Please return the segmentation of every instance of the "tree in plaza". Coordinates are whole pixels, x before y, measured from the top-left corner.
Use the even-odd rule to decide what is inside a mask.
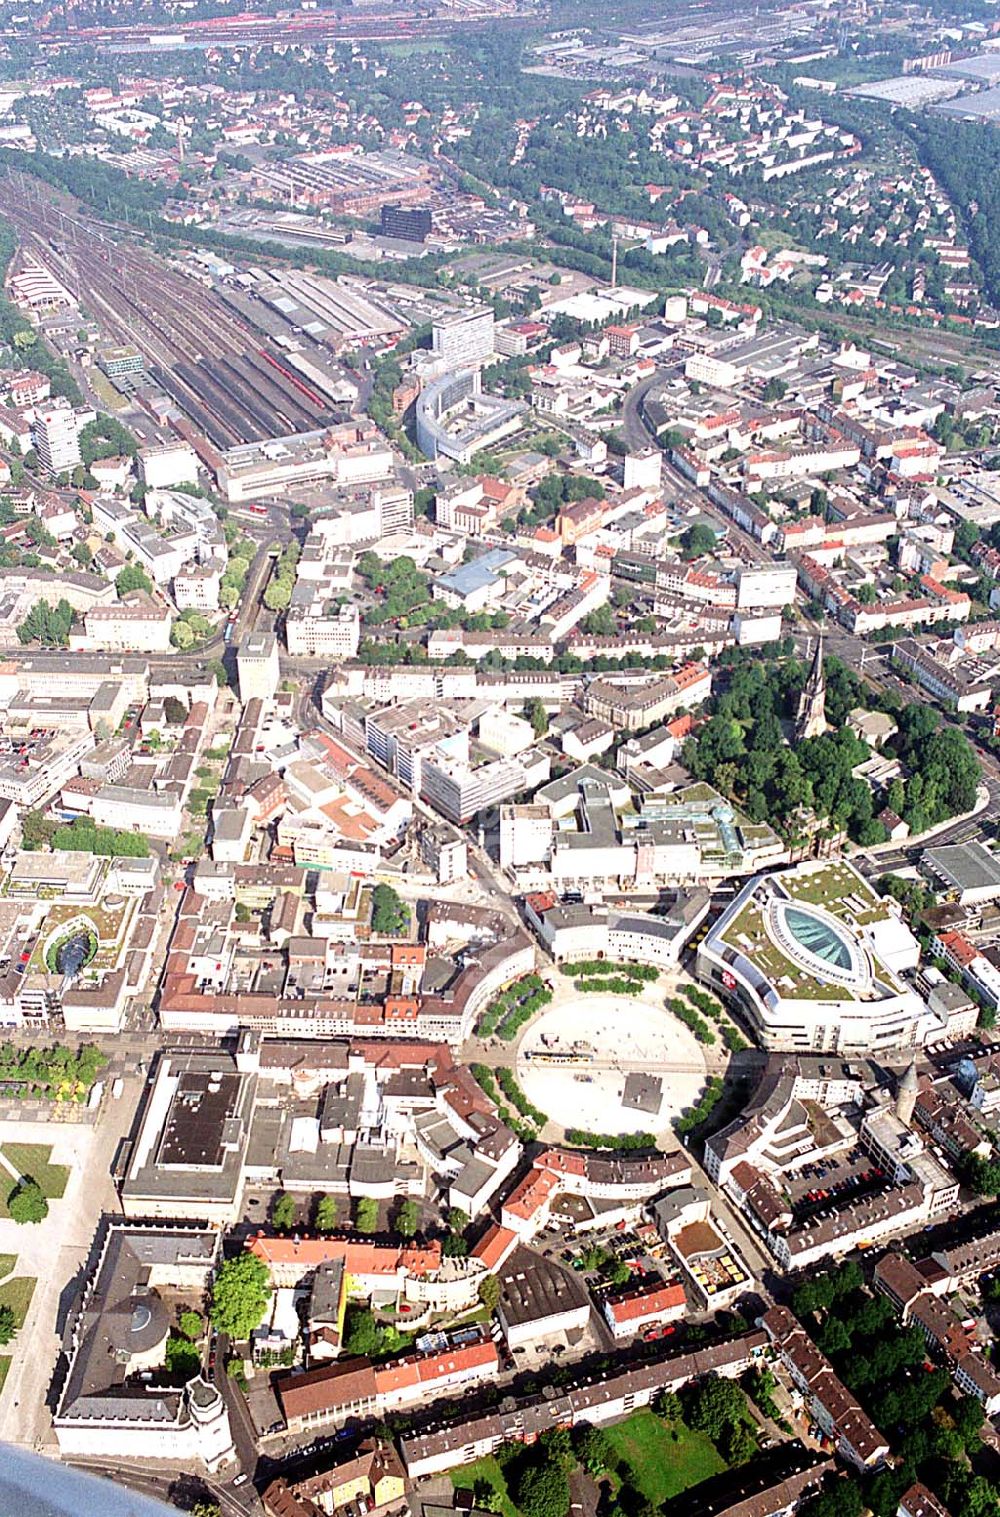
[[[319,1198],[315,1208],[314,1225],[318,1231],[325,1232],[332,1231],[336,1226],[338,1218],[338,1207],[337,1198],[329,1194],[325,1194]]]
[[[171,1332],[165,1344],[164,1361],[165,1369],[181,1383],[186,1382],[199,1372],[201,1365],[201,1356],[196,1346],[186,1337]]]
[[[536,738],[544,737],[549,728],[548,715],[543,702],[537,698],[528,704],[526,711],[526,715],[532,727],[533,732]]]
[[[270,1275],[266,1264],[252,1253],[246,1251],[223,1263],[214,1281],[209,1315],[214,1328],[236,1341],[244,1341],[263,1319],[271,1293]]]
[[[358,1231],[364,1233],[374,1233],[378,1226],[378,1206],[376,1201],[369,1197],[363,1197],[358,1200],[355,1213],[355,1226]]]
[[[371,924],[373,931],[379,934],[395,934],[405,930],[410,921],[410,912],[398,894],[391,886],[381,883],[375,886],[372,895]]]
[[[0,1309],[0,1346],[5,1346],[11,1343],[17,1331],[16,1315],[10,1305],[2,1305]]]
[[[344,1326],[344,1349],[349,1354],[369,1357],[378,1353],[381,1345],[381,1335],[379,1327],[371,1311],[361,1306],[352,1304],[347,1310]]]
[[[736,1466],[746,1463],[758,1452],[757,1442],[749,1427],[742,1423],[730,1423],[725,1429],[719,1441],[720,1451],[728,1464]]]
[[[407,1238],[414,1237],[418,1229],[420,1217],[419,1209],[415,1201],[408,1199],[403,1201],[398,1210],[395,1221],[395,1230],[400,1237]]]
[[[473,1488],[473,1493],[475,1505],[478,1510],[494,1513],[500,1513],[503,1509],[503,1499],[500,1493],[488,1480],[481,1478],[475,1481]]]
[[[838,1475],[827,1478],[821,1491],[801,1508],[802,1517],[860,1517],[864,1504],[860,1488],[851,1475]]]
[[[666,1421],[676,1422],[682,1420],[683,1410],[680,1398],[675,1391],[663,1391],[658,1394],[653,1403],[653,1409],[656,1415]]]
[[[487,1274],[479,1281],[478,1296],[480,1301],[490,1312],[495,1311],[499,1303],[501,1292],[500,1282],[495,1274]]]
[[[287,1192],[278,1192],[273,1202],[271,1210],[271,1221],[275,1229],[282,1232],[287,1231],[294,1226],[296,1215],[296,1204],[293,1196]]]
[[[685,531],[681,539],[683,555],[686,559],[692,560],[706,555],[712,552],[716,545],[716,537],[711,528],[703,523],[695,523]]]
[[[141,590],[149,593],[152,589],[152,584],[150,578],[140,566],[127,564],[119,571],[115,583],[118,594],[121,598],[132,591]]]
[[[952,1411],[956,1427],[962,1439],[967,1452],[970,1456],[979,1451],[981,1444],[980,1432],[985,1419],[985,1412],[980,1401],[971,1394],[959,1397]]]
[[[178,1324],[180,1333],[191,1342],[196,1341],[201,1335],[203,1328],[203,1321],[201,1313],[191,1309],[182,1311],[179,1315]]]
[[[11,1219],[20,1224],[33,1224],[42,1222],[48,1214],[48,1203],[40,1186],[32,1177],[24,1177],[8,1198],[7,1207]]]

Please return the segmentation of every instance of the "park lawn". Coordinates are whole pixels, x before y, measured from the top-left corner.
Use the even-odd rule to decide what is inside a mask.
[[[485,1481],[497,1492],[500,1499],[498,1509],[503,1517],[518,1517],[518,1511],[510,1499],[503,1473],[494,1457],[488,1456],[451,1470],[450,1477],[454,1488],[472,1490],[478,1481]]]
[[[0,1254],[0,1280],[6,1279],[12,1272],[16,1263],[17,1256],[13,1254]]]
[[[646,1408],[605,1429],[619,1458],[631,1468],[635,1485],[655,1506],[725,1470],[726,1465],[708,1436],[679,1424],[668,1426]],[[676,1443],[672,1436],[674,1430],[678,1435]]]
[[[37,1282],[35,1278],[26,1276],[12,1278],[0,1283],[0,1306],[10,1306],[14,1313],[17,1328],[20,1329],[26,1317]]]
[[[51,1147],[44,1145],[7,1143],[2,1145],[2,1153],[22,1176],[29,1176],[35,1179],[47,1199],[58,1199],[64,1195],[70,1172],[67,1166],[51,1163]]]
[[[12,1363],[12,1357],[8,1355],[0,1355],[0,1392],[1,1394]]]

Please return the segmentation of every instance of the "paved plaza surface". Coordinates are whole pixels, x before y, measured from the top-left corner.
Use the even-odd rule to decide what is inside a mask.
[[[663,1006],[663,990],[653,986],[641,998],[609,994],[588,994],[559,1000],[532,1023],[518,1046],[516,1065],[517,1078],[530,1101],[563,1128],[580,1128],[590,1132],[665,1131],[674,1117],[699,1099],[706,1077],[706,1059],[692,1032]]]

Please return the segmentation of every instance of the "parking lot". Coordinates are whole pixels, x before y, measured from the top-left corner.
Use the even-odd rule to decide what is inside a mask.
[[[821,1214],[872,1197],[892,1187],[892,1177],[866,1154],[856,1151],[848,1157],[822,1161],[806,1166],[788,1186],[795,1221],[798,1226]]]

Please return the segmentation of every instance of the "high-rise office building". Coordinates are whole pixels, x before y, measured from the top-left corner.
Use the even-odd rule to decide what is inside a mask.
[[[448,367],[458,369],[479,366],[494,354],[494,312],[489,306],[477,306],[470,309],[441,316],[432,324],[432,353]]]
[[[395,238],[422,243],[432,230],[432,215],[430,210],[425,207],[407,207],[396,205],[382,205],[380,212],[381,234]]]
[[[34,425],[34,440],[39,459],[45,468],[55,474],[61,474],[72,470],[81,463],[78,420],[72,408],[67,402],[57,402],[42,407],[36,411]]]
[[[271,632],[255,632],[248,635],[241,644],[238,651],[237,660],[240,699],[245,704],[252,699],[271,700],[276,693],[280,674],[278,646],[276,637]]]

